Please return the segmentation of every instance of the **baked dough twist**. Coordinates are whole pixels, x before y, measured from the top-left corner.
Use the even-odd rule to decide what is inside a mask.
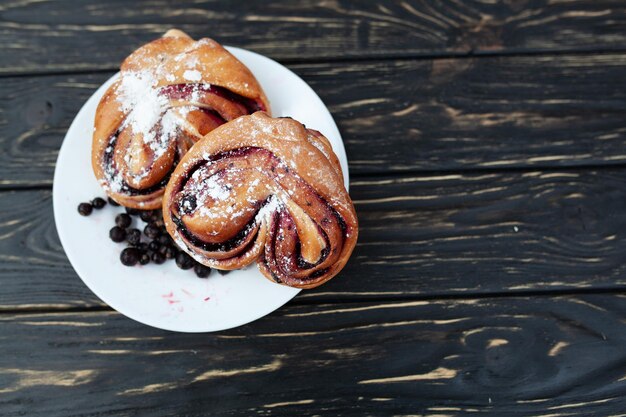
[[[97,108],[92,147],[92,166],[96,177],[109,196],[124,206],[143,209],[154,209],[161,206],[163,191],[172,171],[182,157],[195,142],[216,127],[235,118],[261,110],[269,112],[269,104],[261,87],[248,68],[216,42],[210,39],[195,41],[181,31],[171,29],[164,36],[137,49],[123,62],[119,79],[106,91]]]
[[[343,268],[356,244],[358,232],[357,217],[351,200],[344,186],[340,164],[327,138],[290,118],[272,118],[261,111],[252,115],[241,117],[215,129],[194,145],[174,171],[167,186],[163,201],[163,213],[167,230],[181,248],[203,264],[216,268],[230,270],[244,267],[256,260],[263,275],[277,283],[300,288],[313,288],[329,280]]]

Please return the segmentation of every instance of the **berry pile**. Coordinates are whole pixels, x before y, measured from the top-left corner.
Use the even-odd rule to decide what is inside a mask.
[[[186,253],[178,248],[165,229],[161,210],[141,210],[129,208],[125,208],[125,213],[116,214],[115,225],[109,230],[109,238],[114,242],[120,243],[126,242],[127,246],[120,254],[120,262],[126,266],[145,265],[149,263],[162,264],[171,259],[175,260],[177,266],[184,270],[193,269],[197,276],[201,278],[207,278],[210,274],[212,269],[197,262]],[[94,210],[101,210],[108,202],[97,196],[90,202],[83,202],[78,205],[78,213],[84,216],[89,216]],[[141,227],[133,217],[137,217],[147,224],[143,228],[143,233],[137,227]],[[110,198],[107,201],[113,206],[120,205]],[[221,275],[226,274],[230,271],[217,270]],[[136,227],[132,227],[134,222]]]

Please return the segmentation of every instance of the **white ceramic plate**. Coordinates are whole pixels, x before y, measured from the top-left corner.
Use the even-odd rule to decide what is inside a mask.
[[[77,212],[77,205],[96,196],[106,196],[93,175],[90,162],[91,141],[96,107],[102,95],[118,75],[116,74],[99,88],[84,105],[69,128],[59,153],[54,178],[53,202],[56,225],[62,244],[71,263],[85,284],[103,301],[119,312],[139,322],[162,329],[185,332],[205,332],[223,330],[242,325],[267,315],[293,298],[300,290],[272,283],[263,277],[255,266],[223,276],[214,271],[208,279],[198,279],[193,272],[178,269],[172,260],[160,265],[149,264],[145,266],[126,267],[119,262],[119,254],[125,245],[113,243],[108,237],[108,231],[114,224],[114,215],[124,210],[107,205],[102,211],[95,210],[90,217],[82,217]],[[330,113],[316,93],[299,77],[279,63],[258,54],[229,46],[229,51],[250,68],[267,94],[274,116],[289,116],[323,133],[330,141],[341,163],[347,187],[348,183],[347,159],[340,134]],[[135,224],[144,224],[134,218]]]

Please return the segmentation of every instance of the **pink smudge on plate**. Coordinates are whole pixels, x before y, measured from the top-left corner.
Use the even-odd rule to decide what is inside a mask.
[[[161,296],[163,298],[165,298],[168,303],[168,304],[172,305],[173,304],[180,303],[180,300],[175,299],[173,291],[170,291],[170,292]]]

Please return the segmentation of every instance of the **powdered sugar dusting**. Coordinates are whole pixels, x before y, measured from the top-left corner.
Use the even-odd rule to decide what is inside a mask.
[[[133,135],[141,135],[144,143],[152,150],[154,161],[162,156],[169,148],[173,139],[177,136],[181,128],[186,122],[186,115],[193,109],[198,108],[192,104],[171,108],[171,104],[167,96],[161,93],[158,87],[158,78],[151,70],[129,71],[123,73],[117,92],[117,101],[119,102],[120,110],[127,114],[121,129],[131,129]],[[200,71],[185,71],[190,81],[201,79]],[[137,156],[129,152],[124,158],[126,163],[130,165],[133,158]],[[139,179],[149,173],[149,168],[136,175]],[[174,75],[168,74],[164,77],[169,81],[175,80]],[[134,152],[140,152],[140,148],[136,147]],[[116,186],[112,183],[111,188],[115,190]]]
[[[166,97],[160,94],[157,88],[158,81],[150,70],[134,72],[127,72],[123,74],[117,93],[121,111],[127,114],[123,127],[130,127],[135,135],[143,135],[143,140],[152,150],[157,158],[165,152],[171,135],[176,132],[176,121],[171,117],[162,117],[168,107],[168,101]],[[156,134],[157,130],[161,131],[160,135]]]
[[[270,215],[277,211],[282,210],[284,204],[280,198],[275,195],[271,195],[267,203],[259,210],[254,220],[258,223],[261,221],[268,221]]]
[[[128,72],[123,75],[118,90],[118,99],[122,111],[129,114],[126,119],[126,124],[132,128],[134,133],[140,133],[144,134],[144,139],[147,143],[154,138],[153,128],[156,124],[164,111],[168,103],[167,99],[163,96],[159,95],[156,87],[158,82],[151,71],[141,71],[137,72]]]
[[[310,140],[309,143],[319,150],[322,154],[326,156],[326,151],[319,141],[315,140]]]
[[[200,81],[201,79],[201,75],[200,71],[196,70],[186,70],[183,75],[184,78],[189,81],[196,82]]]
[[[208,198],[210,198],[215,201],[219,201],[224,200],[230,196],[230,188],[227,184],[223,184],[218,181],[216,175],[213,175],[202,182],[202,186],[198,195],[197,200],[200,205],[203,205]]]

